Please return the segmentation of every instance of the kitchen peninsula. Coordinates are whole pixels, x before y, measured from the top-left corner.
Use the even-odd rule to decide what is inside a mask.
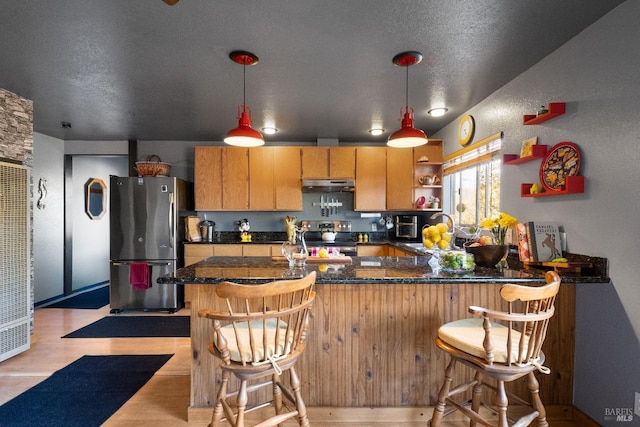
[[[192,355],[190,421],[205,420],[210,416],[219,378],[218,363],[206,350],[212,334],[210,322],[197,316],[198,309],[220,307],[221,302],[215,298],[215,284],[227,280],[242,283],[262,283],[317,271],[317,297],[311,314],[311,335],[304,353],[298,364],[303,383],[303,396],[308,407],[345,407],[356,408],[381,407],[410,408],[432,406],[444,373],[446,357],[434,344],[437,329],[443,323],[468,316],[467,307],[472,304],[490,308],[504,308],[497,292],[503,283],[544,284],[543,272],[535,270],[502,270],[478,268],[471,273],[455,274],[434,271],[429,265],[427,256],[407,257],[353,257],[351,263],[329,265],[307,264],[306,271],[289,270],[287,263],[270,257],[212,257],[179,270],[172,276],[160,277],[159,283],[181,284],[187,286],[191,311],[191,333]],[[573,390],[573,340],[575,308],[575,279],[563,281],[544,349],[552,375],[539,375],[541,396],[547,407],[562,411],[571,407]],[[525,382],[514,385],[514,392],[526,397],[528,393]]]

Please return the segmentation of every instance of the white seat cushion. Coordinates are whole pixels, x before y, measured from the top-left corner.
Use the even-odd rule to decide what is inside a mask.
[[[291,333],[286,338],[287,324],[283,321],[279,322],[280,333],[278,341],[276,344],[276,319],[267,319],[267,327],[268,345],[265,358],[265,352],[263,340],[263,320],[256,320],[251,322],[252,332],[256,349],[256,356],[255,361],[250,346],[250,338],[248,322],[237,322],[238,335],[245,361],[250,362],[262,362],[270,356],[275,357],[281,356],[289,352],[293,338]],[[221,328],[223,335],[227,341],[228,349],[230,353],[230,360],[238,362],[242,362],[243,358],[241,356],[240,351],[232,323]]]
[[[439,338],[446,343],[474,356],[486,359],[486,353],[483,346],[483,342],[485,335],[482,318],[469,318],[455,321],[442,325],[438,331]],[[494,363],[507,363],[507,338],[508,328],[502,324],[491,322],[491,337],[494,344]],[[518,361],[518,348],[520,337],[520,332],[512,330],[512,343],[511,362]]]

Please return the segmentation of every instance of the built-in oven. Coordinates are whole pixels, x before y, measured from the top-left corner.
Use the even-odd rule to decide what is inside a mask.
[[[421,233],[424,225],[429,221],[426,215],[396,215],[395,218],[394,231],[393,236],[395,240],[404,241],[421,241],[422,239]]]
[[[397,215],[395,218],[395,235],[396,239],[413,239],[417,238],[418,234],[418,219],[417,215]]]

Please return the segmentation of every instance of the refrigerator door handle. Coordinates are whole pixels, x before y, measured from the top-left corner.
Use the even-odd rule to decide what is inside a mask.
[[[175,234],[174,209],[174,203],[175,205],[174,197],[174,193],[169,193],[169,212],[168,217],[169,223],[170,245],[170,247],[173,247],[174,238]]]
[[[144,262],[142,261],[117,261],[110,263],[114,266],[119,266],[130,265],[137,262]],[[147,262],[145,261],[148,265],[153,266],[167,266],[172,264],[169,262]]]

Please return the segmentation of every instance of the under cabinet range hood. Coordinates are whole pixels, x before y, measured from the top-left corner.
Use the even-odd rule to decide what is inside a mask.
[[[350,192],[354,191],[355,183],[354,179],[302,179],[302,192]]]

